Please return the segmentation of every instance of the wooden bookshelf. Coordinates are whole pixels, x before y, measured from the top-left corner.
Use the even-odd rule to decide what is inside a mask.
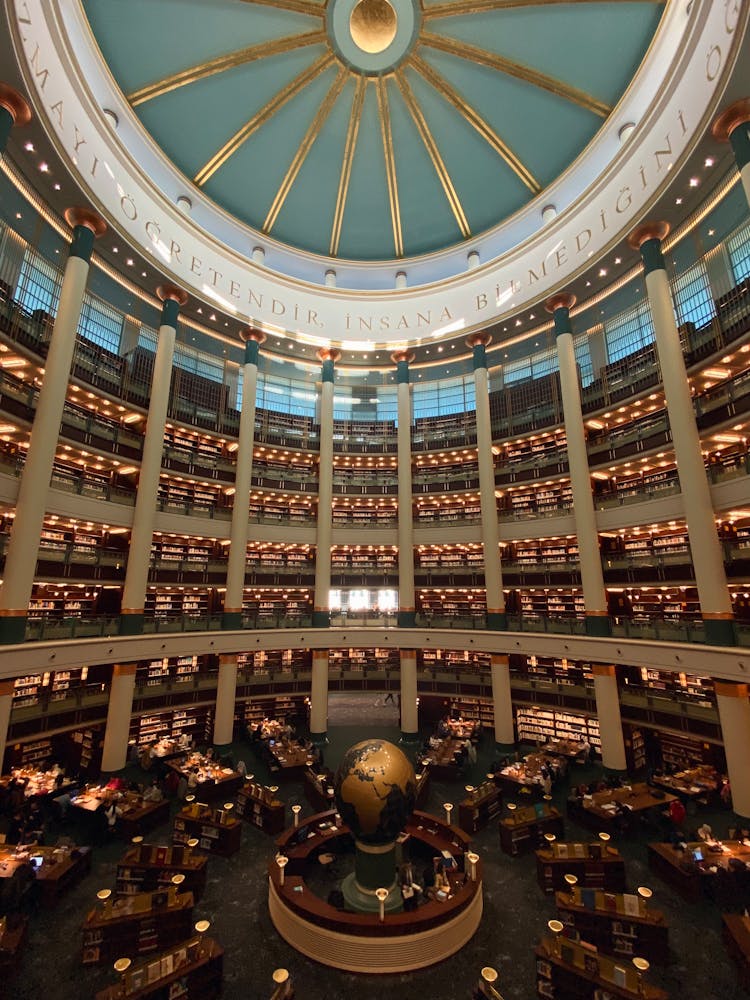
[[[221,995],[223,978],[223,949],[214,939],[195,937],[183,943],[151,957],[144,962],[134,963],[119,982],[100,991],[95,995],[95,1000],[121,1000],[125,997],[135,1000],[180,1000],[215,1000]]]
[[[123,955],[136,956],[167,948],[190,937],[193,930],[193,895],[189,892],[178,894],[174,885],[169,889],[112,898],[88,913],[82,929],[82,963],[86,965],[113,960]]]
[[[554,843],[549,847],[540,849],[536,852],[537,866],[537,881],[543,891],[549,893],[566,887],[565,874],[577,876],[579,887],[604,890],[611,892],[624,892],[626,885],[625,864],[623,858],[617,849],[606,845],[595,843]]]
[[[237,792],[236,814],[270,835],[277,835],[283,831],[285,824],[285,806],[270,789],[258,783],[248,782]]]
[[[185,806],[174,818],[173,841],[177,844],[186,844],[189,839],[199,839],[199,849],[224,857],[228,857],[238,852],[240,848],[242,825],[239,818],[230,810],[212,807],[196,802]]]
[[[175,874],[185,874],[184,891],[192,893],[194,900],[199,901],[205,891],[208,859],[206,855],[182,846],[170,846],[139,844],[128,848],[118,863],[116,874],[116,894],[127,895],[160,889],[168,889]]]
[[[666,964],[669,960],[668,924],[662,912],[649,906],[636,894],[613,893],[577,887],[572,891],[556,892],[555,900],[560,918],[564,925],[585,941],[596,946],[602,951],[625,959],[640,956],[655,964]]]

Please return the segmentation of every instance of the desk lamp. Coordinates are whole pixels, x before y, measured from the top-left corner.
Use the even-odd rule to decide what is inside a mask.
[[[479,859],[479,855],[472,851],[468,851],[466,857],[470,866],[469,873],[471,881],[476,881],[476,866]]]
[[[553,939],[553,950],[556,956],[560,956],[560,943],[559,936],[565,927],[559,919],[552,919],[548,921],[547,926],[554,936]]]
[[[632,960],[632,962],[637,971],[638,977],[638,992],[642,995],[644,991],[643,975],[650,969],[650,962],[644,958],[635,956]]]
[[[184,883],[186,877],[184,873],[178,873],[171,877],[171,884],[176,887],[176,891],[179,891],[179,887]]]
[[[291,810],[293,814],[293,824],[296,829],[299,825],[299,818],[302,806],[298,804],[291,805]]]
[[[375,890],[375,895],[379,902],[379,916],[380,922],[384,922],[385,910],[385,902],[389,894],[389,890],[381,887]]]
[[[199,921],[193,926],[199,937],[199,953],[204,956],[205,952],[205,935],[211,925],[209,920],[204,919]]]
[[[653,896],[653,891],[649,887],[643,886],[639,886],[637,889],[637,893],[643,902],[644,908],[647,908],[648,902]]]
[[[451,814],[453,807],[453,803],[445,802],[444,806],[446,822],[449,826],[451,822]]]
[[[126,956],[118,959],[114,962],[114,969],[121,977],[123,985],[122,987],[124,991],[125,974],[132,964],[132,960]]]
[[[573,874],[568,873],[564,875],[564,879],[568,887],[571,894],[572,895],[578,882],[578,878]]]
[[[556,834],[549,832],[543,834],[543,836],[550,850],[552,846],[556,840]]]
[[[279,867],[280,873],[280,885],[283,886],[285,881],[284,874],[284,870],[289,860],[289,858],[283,855],[279,855],[276,859],[276,862]]]
[[[491,996],[499,1000],[503,1000],[493,985],[498,980],[498,974],[497,970],[491,967],[484,967],[481,971],[481,977],[482,983]]]
[[[102,889],[97,892],[97,898],[103,905],[111,897],[112,893],[112,889]]]

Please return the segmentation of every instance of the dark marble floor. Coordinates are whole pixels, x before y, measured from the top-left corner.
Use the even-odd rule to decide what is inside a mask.
[[[320,966],[295,953],[276,933],[268,917],[266,866],[272,851],[272,839],[245,824],[241,851],[231,859],[211,858],[207,891],[194,913],[211,921],[211,932],[225,947],[225,1000],[265,1000],[271,994],[271,973],[280,965],[291,970],[299,1000],[324,1000],[354,996],[361,1000],[380,1000],[385,995],[394,1000],[423,996],[432,1000],[468,1000],[480,968],[488,964],[500,970],[499,988],[505,1000],[531,1000],[535,994],[533,949],[554,913],[554,903],[537,888],[534,855],[512,859],[500,851],[496,825],[484,830],[474,841],[485,865],[484,913],[478,933],[459,954],[433,968],[407,975],[371,978],[346,974]],[[34,913],[22,965],[10,983],[0,983],[0,995],[19,1000],[83,1000],[115,979],[110,968],[80,968],[80,925],[99,888],[114,886],[115,864],[124,847],[118,840],[95,849],[92,873],[66,896],[54,911]],[[655,831],[644,830],[618,844],[626,856],[629,886],[650,885],[654,890],[654,905],[667,912],[674,961],[652,977],[676,1000],[747,1000],[721,941],[719,909],[712,903],[686,904],[647,870],[646,843],[657,838]],[[487,737],[476,765],[449,782],[433,782],[428,808],[439,814],[444,801],[459,802],[464,784],[482,780],[494,750]],[[398,739],[396,727],[351,725],[331,728],[325,763],[334,768],[344,749],[365,735]],[[268,780],[244,744],[232,749],[261,780]],[[282,787],[281,794],[288,804],[304,802],[299,782]],[[724,833],[730,822],[730,813],[708,815],[716,833]],[[566,839],[589,839],[590,835],[567,822]],[[171,827],[165,826],[146,838],[151,842],[167,842]],[[575,779],[590,780],[599,770],[594,766],[574,771]],[[62,832],[84,843],[82,831],[71,826]],[[556,802],[563,808],[566,788],[555,789]]]

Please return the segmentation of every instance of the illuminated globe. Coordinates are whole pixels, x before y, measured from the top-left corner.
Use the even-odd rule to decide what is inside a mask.
[[[394,841],[403,829],[414,808],[416,793],[414,769],[401,750],[389,742],[378,739],[369,739],[356,744],[345,753],[336,775],[335,793],[338,810],[343,820],[358,840],[365,844],[383,845]]]

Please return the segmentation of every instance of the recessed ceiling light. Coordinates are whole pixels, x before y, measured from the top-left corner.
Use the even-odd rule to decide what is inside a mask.
[[[693,188],[697,187],[699,184],[699,179],[695,177],[691,177],[689,181],[689,185],[692,189]]]
[[[617,265],[621,264],[621,259],[620,257],[616,257],[614,260],[614,264]]]
[[[126,261],[127,266],[132,266],[134,265],[134,261],[132,258],[128,258]]]
[[[112,248],[113,253],[117,253],[119,252],[119,248],[115,246],[115,247]]]
[[[606,268],[600,268],[599,272],[598,273],[599,277],[605,277],[608,273]]]
[[[42,162],[39,164],[39,168],[41,172],[45,173],[49,172],[49,167],[47,163],[46,162]]]
[[[714,236],[715,234],[715,230],[713,229],[709,229],[708,232],[708,236]]]
[[[33,142],[29,141],[24,144],[24,149],[29,152],[34,152],[35,148]]]
[[[54,190],[59,191],[61,190],[61,185],[58,183],[53,184]]]
[[[682,198],[679,197],[675,199],[675,204],[677,205],[681,205],[682,203]]]
[[[216,321],[216,316],[213,312],[210,316],[210,320],[212,321]]]
[[[708,168],[712,167],[714,165],[715,161],[713,157],[707,157],[704,162],[704,167]]]
[[[147,278],[147,273],[148,272],[145,271],[141,272],[141,276],[145,278],[146,276]]]
[[[16,212],[15,217],[20,220],[22,218],[22,214],[20,212]]]

